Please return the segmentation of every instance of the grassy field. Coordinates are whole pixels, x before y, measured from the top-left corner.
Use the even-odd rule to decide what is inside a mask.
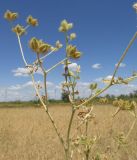
[[[9,107],[4,106],[0,105],[0,160],[63,160],[64,153],[56,135],[46,114],[44,109],[36,107]],[[121,147],[117,152],[117,145],[115,141],[116,136],[123,131],[127,133],[130,125],[132,124],[133,118],[128,112],[121,112],[115,119],[113,122],[111,116],[114,112],[116,108],[109,105],[105,106],[94,106],[94,113],[96,114],[96,118],[90,122],[89,134],[91,137],[95,135],[97,136],[97,140],[94,146],[91,151],[90,159],[98,153],[107,158],[108,159],[102,158],[102,160],[137,160],[137,123],[128,140],[129,144],[124,147]],[[50,105],[50,111],[53,116],[57,121],[57,125],[59,128],[61,133],[65,136],[71,109],[68,105]],[[76,116],[73,125],[72,133],[74,133],[74,129],[77,123],[77,118]],[[78,154],[74,154],[74,160],[82,160]]]

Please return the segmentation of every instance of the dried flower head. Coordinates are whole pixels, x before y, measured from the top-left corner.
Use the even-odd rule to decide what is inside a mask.
[[[26,31],[24,27],[18,24],[19,25],[16,25],[13,29],[12,27],[12,31],[16,33],[17,35],[22,36],[24,34],[25,34]]]
[[[71,33],[70,36],[70,40],[72,40],[76,38],[76,34],[75,33]]]
[[[60,25],[59,30],[61,32],[66,32],[71,29],[72,29],[73,25],[73,23],[69,23],[65,20],[63,20]]]
[[[78,51],[76,47],[77,46],[68,45],[66,49],[66,50],[68,57],[75,59],[76,59],[80,58],[81,54],[82,53]]]
[[[35,26],[39,25],[38,24],[38,20],[34,18],[30,15],[28,16],[26,21],[28,25]]]
[[[137,2],[133,4],[133,7],[135,10],[137,14]]]
[[[50,51],[51,51],[51,46],[50,45],[46,43],[41,40],[38,39],[34,37],[29,41],[29,45],[32,50],[36,53],[40,53],[38,54],[42,53],[46,53]]]
[[[4,15],[4,18],[9,21],[13,21],[17,19],[18,17],[18,13],[9,11],[10,10],[7,10]]]

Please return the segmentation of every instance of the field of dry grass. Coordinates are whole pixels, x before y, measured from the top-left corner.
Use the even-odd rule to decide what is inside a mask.
[[[19,108],[1,108],[0,111],[0,160],[64,160],[63,158],[64,154],[57,136],[50,123],[46,114],[42,108],[37,108],[31,107]],[[96,106],[94,109],[94,113],[96,114],[96,118],[90,122],[89,136],[97,135],[97,139],[96,143],[91,151],[90,159],[94,155],[98,153],[107,156],[109,160],[113,159],[114,160],[137,160],[137,123],[134,129],[131,134],[128,141],[129,143],[125,147],[121,147],[118,152],[116,146],[115,139],[116,135],[124,130],[126,134],[133,120],[132,116],[128,113],[121,113],[116,117],[114,122],[112,124],[112,120],[111,116],[115,109],[114,107],[107,105],[109,106]],[[50,107],[50,111],[53,116],[57,121],[57,125],[64,136],[66,135],[66,127],[68,124],[71,108],[65,104],[65,106],[61,105],[55,105]],[[76,154],[74,160],[81,160],[81,158]],[[77,123],[76,116],[73,125],[73,130]],[[74,130],[71,131],[74,133]]]

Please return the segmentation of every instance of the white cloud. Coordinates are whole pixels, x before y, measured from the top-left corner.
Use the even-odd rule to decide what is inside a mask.
[[[0,87],[0,101],[12,101],[21,100],[23,101],[32,100],[36,98],[36,94],[31,81],[29,81],[27,82],[22,84],[18,84],[10,86],[6,88],[4,88]],[[127,85],[117,85],[113,86],[101,95],[104,95],[109,94],[111,95],[114,94],[112,95],[128,94],[134,91],[135,90],[137,90],[137,85],[133,84],[129,84]],[[61,97],[61,84],[57,85],[52,82],[47,81],[49,82],[47,82],[48,95],[49,99],[60,99]],[[77,89],[79,90],[79,96],[85,98],[90,96],[91,92],[91,91],[89,88],[90,83],[88,82],[78,82],[76,88]],[[106,78],[110,79],[113,76],[109,75]],[[36,82],[42,85],[42,82],[40,81]],[[44,94],[44,89],[43,90],[42,88],[41,93]],[[101,76],[100,79],[101,81]]]
[[[8,88],[10,90],[18,90],[23,89],[27,87],[31,87],[32,86],[32,82],[30,81],[27,82],[23,84],[19,84],[13,85]]]
[[[123,68],[127,66],[126,65],[125,63],[120,63],[119,67]],[[116,67],[118,64],[115,64]]]
[[[93,69],[101,69],[102,67],[102,65],[98,63],[94,64],[92,66]]]
[[[100,77],[93,80],[95,82],[102,82],[103,78],[104,77]]]
[[[25,77],[29,76],[30,72],[28,68],[23,68],[19,67],[19,68],[12,70],[14,76],[21,76]],[[38,74],[42,74],[42,72],[41,68],[37,68],[39,69],[35,72]]]
[[[106,80],[111,80],[112,79],[112,75],[109,75],[104,78]]]
[[[78,64],[76,63],[72,63],[68,65],[69,69],[72,71],[76,71],[78,66]]]
[[[136,90],[137,90],[137,85],[131,84],[127,84],[129,85],[117,85],[113,86],[105,92],[104,91],[103,95],[109,94],[112,95],[116,95],[117,96],[123,94],[123,95],[127,95],[131,93]]]
[[[30,73],[28,69],[26,68],[19,68],[21,67],[18,68],[14,70],[11,71],[14,73],[14,76],[28,76],[29,72]]]
[[[91,95],[91,90],[89,88],[90,83],[88,82],[78,82],[77,84],[77,88],[79,92],[79,96],[81,97],[85,97],[83,98],[88,97],[89,97],[90,93]]]
[[[27,82],[22,84],[18,84],[12,85],[6,88],[4,88],[0,87],[0,101],[13,101],[20,100],[25,101],[32,100],[36,98],[36,93],[33,87],[33,83],[30,81]],[[61,97],[61,93],[60,86],[57,85],[51,82],[47,81],[47,83],[48,97],[51,99],[60,99]],[[42,86],[43,86],[43,83],[40,81],[35,82],[39,84]],[[42,88],[40,92],[41,92],[42,96],[44,93],[44,88]]]
[[[93,80],[95,82],[102,82],[104,84],[103,80],[105,79],[106,80],[111,80],[112,79],[112,75],[109,75],[105,77],[100,77]]]
[[[39,69],[34,73],[43,75],[42,69],[41,68],[37,68]]]

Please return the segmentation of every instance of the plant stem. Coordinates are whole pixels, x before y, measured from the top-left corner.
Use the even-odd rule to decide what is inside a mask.
[[[50,55],[55,51],[56,51],[56,48],[54,49],[50,52],[44,56],[39,59],[42,60]]]
[[[47,92],[47,79],[46,81],[47,76],[45,72],[44,73],[44,84],[45,96],[45,103],[47,104],[48,99]]]
[[[118,62],[118,63],[113,73],[113,75],[111,79],[110,84],[108,85],[103,89],[95,95],[94,96],[90,96],[86,101],[81,104],[77,106],[75,106],[77,109],[81,107],[81,106],[86,104],[90,101],[92,100],[105,91],[113,85],[113,81],[116,74],[119,68],[121,63],[125,57],[129,49],[137,37],[137,33],[136,31],[133,37],[129,43],[127,47],[123,53],[119,61]]]
[[[127,140],[135,125],[137,119],[136,116],[127,134],[125,138],[125,142]]]
[[[78,109],[92,100],[105,91],[113,85],[110,84],[108,85],[100,91],[94,95],[89,97],[87,100],[79,105],[75,106],[77,105],[73,106],[77,109]]]
[[[89,160],[89,156],[90,150],[88,149],[85,154],[86,154],[86,160]]]
[[[22,46],[20,39],[20,37],[21,36],[17,35],[18,42],[19,44],[20,50],[22,57],[23,61],[24,61],[26,67],[28,65],[25,58]]]
[[[44,78],[44,90],[45,94],[44,99],[46,105],[47,103],[47,99],[48,101],[47,96],[47,79],[46,81],[47,74],[45,68],[44,68],[39,56],[38,52],[37,54],[37,57],[39,65],[42,70]],[[47,106],[47,108],[48,108],[48,107]]]
[[[70,136],[71,128],[73,120],[75,114],[75,110],[72,106],[72,110],[70,119],[68,128],[67,133],[67,137],[66,141],[67,145],[67,154],[71,153],[70,152]]]
[[[72,107],[71,110],[71,114],[69,123],[67,132],[67,136],[66,140],[67,148],[66,152],[67,154],[67,160],[71,159],[70,158],[70,135],[73,119],[75,114],[75,110],[73,104],[71,102],[70,100],[70,102]],[[65,33],[66,47],[66,56],[65,71],[65,80],[67,84],[68,80],[68,74],[69,70],[68,65],[68,57],[67,52],[68,42],[68,38],[67,33]],[[73,103],[75,98],[74,95],[74,88],[72,85],[72,89],[73,101],[72,99]],[[68,86],[67,88],[69,93],[70,94],[70,90]],[[69,77],[70,83],[71,81],[71,77]],[[70,96],[72,95],[68,95]]]
[[[86,136],[88,136],[88,119],[86,122],[86,128],[85,133],[86,131]]]
[[[130,41],[127,47],[123,53],[118,63],[119,64],[117,64],[112,77],[111,82],[112,84],[114,79],[114,78],[122,61],[123,61],[129,49],[137,37],[137,33],[136,31],[133,37]]]
[[[33,73],[29,74],[31,75],[33,85],[36,92],[40,100],[40,101],[44,108],[49,118],[56,133],[62,145],[65,152],[65,156],[66,154],[66,149],[65,145],[64,140],[59,132],[54,120],[53,119],[51,115],[48,110],[47,106],[43,101],[38,89],[35,83],[34,74]],[[21,37],[17,36],[18,37],[18,41],[20,48],[20,49],[22,56],[24,62],[26,66],[28,65],[25,59],[24,54],[22,47],[21,40],[20,42],[20,38]]]
[[[59,132],[54,120],[53,119],[51,115],[48,110],[47,105],[46,106],[42,99],[41,95],[40,95],[38,90],[36,86],[33,74],[31,74],[31,78],[32,78],[33,85],[40,100],[40,101],[44,108],[52,124],[59,139],[63,147],[65,152],[66,152],[66,149],[64,141],[62,137]]]
[[[48,73],[55,68],[62,63],[68,59],[66,58],[62,60],[56,64],[46,71],[46,73]]]

